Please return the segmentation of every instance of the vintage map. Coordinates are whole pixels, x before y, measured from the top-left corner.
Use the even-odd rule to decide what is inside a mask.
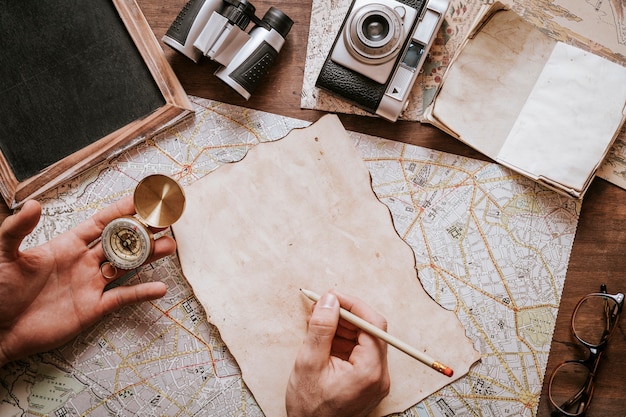
[[[439,303],[457,314],[483,358],[469,374],[401,414],[405,416],[535,416],[557,313],[580,210],[580,202],[554,193],[498,165],[359,134],[351,135],[371,174],[374,191],[389,209],[398,233],[414,250],[420,279],[427,292]],[[128,274],[131,282],[157,280],[167,283],[168,293],[163,299],[118,311],[65,346],[0,368],[0,416],[263,416],[242,378],[239,370],[216,329],[207,323],[204,313],[183,276],[176,256],[171,256]],[[192,97],[196,110],[196,117],[123,153],[48,194],[44,202],[44,217],[25,246],[37,245],[66,230],[123,195],[130,194],[139,180],[151,173],[169,174],[186,186],[224,164],[238,161],[257,143],[281,138],[290,130],[309,123]]]
[[[626,66],[626,3],[621,0],[500,0],[525,19],[553,38],[592,52]],[[402,114],[401,119],[417,121],[422,119],[423,110],[430,102],[450,60],[483,4],[494,2],[487,0],[451,0],[450,7],[441,29],[411,93],[407,110]],[[313,0],[310,31],[301,102],[301,107],[344,113],[369,114],[315,87],[315,81],[352,0]],[[621,187],[626,189],[626,132],[622,131],[602,168],[598,172],[599,176]]]

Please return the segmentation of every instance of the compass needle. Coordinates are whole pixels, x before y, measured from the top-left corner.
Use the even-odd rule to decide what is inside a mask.
[[[152,253],[154,242],[152,232],[137,219],[129,216],[125,216],[114,220],[106,226],[103,232],[103,248],[107,259],[113,265],[118,268],[127,270],[136,268],[142,265]]]

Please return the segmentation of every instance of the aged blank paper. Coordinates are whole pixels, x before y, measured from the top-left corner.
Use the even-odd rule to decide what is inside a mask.
[[[485,6],[470,33],[451,61],[435,96],[433,103],[425,112],[426,120],[500,163],[563,194],[582,198],[626,119],[626,67],[568,44],[552,39],[499,2]]]
[[[419,282],[412,250],[396,233],[388,210],[376,197],[372,190],[368,171],[336,116],[326,116],[310,127],[294,131],[277,142],[263,143],[251,149],[243,161],[222,167],[187,188],[187,208],[182,218],[173,227],[183,271],[205,309],[209,321],[218,327],[222,337],[241,368],[244,380],[267,417],[285,416],[284,396],[289,375],[306,330],[306,319],[312,303],[300,293],[299,288],[307,288],[321,294],[332,288],[361,297],[387,318],[389,332],[454,369],[454,378],[449,378],[389,346],[389,362],[392,381],[391,392],[372,415],[383,415],[404,410],[466,373],[479,356],[454,313],[443,309],[426,294]]]

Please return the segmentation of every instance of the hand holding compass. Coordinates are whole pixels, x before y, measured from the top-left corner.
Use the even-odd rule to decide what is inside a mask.
[[[102,247],[107,260],[101,266],[101,271],[104,277],[110,279],[116,276],[118,269],[131,270],[143,265],[154,251],[154,238],[150,227],[161,229],[169,226],[178,220],[184,211],[185,203],[185,198],[183,189],[176,181],[164,175],[156,174],[144,178],[135,188],[133,201],[137,216],[124,216],[113,220],[105,228],[102,233]],[[113,273],[107,274],[104,269],[108,265],[113,269]]]
[[[127,196],[100,210],[74,227],[42,244],[25,250],[21,249],[24,240],[35,229],[41,218],[41,205],[35,200],[26,201],[20,211],[6,218],[0,225],[0,330],[0,367],[6,363],[61,346],[103,318],[123,307],[161,298],[167,293],[167,286],[158,280],[147,280],[107,288],[113,279],[122,275],[122,271],[114,276],[107,278],[102,275],[102,262],[106,263],[105,272],[110,274],[113,267],[105,257],[101,241],[103,229],[114,220],[136,212],[133,196]],[[176,244],[173,238],[164,234],[155,240],[153,252],[146,263],[175,253]]]

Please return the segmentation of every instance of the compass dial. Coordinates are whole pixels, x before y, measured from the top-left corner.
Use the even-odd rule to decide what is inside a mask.
[[[105,255],[108,261],[113,265],[118,268],[126,270],[134,269],[142,265],[152,253],[154,245],[154,241],[153,236],[150,230],[134,217],[122,217],[114,220],[107,225],[102,234],[102,244]]]

